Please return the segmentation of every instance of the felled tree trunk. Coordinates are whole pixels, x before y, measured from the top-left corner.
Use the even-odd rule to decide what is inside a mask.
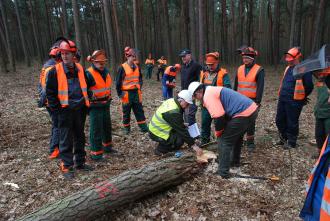
[[[45,220],[49,221],[54,220],[92,220],[105,214],[111,210],[116,209],[123,205],[137,200],[145,196],[165,189],[171,186],[177,185],[185,181],[198,172],[199,167],[193,154],[185,154],[179,158],[172,157],[148,165],[140,169],[128,171],[94,186],[69,196],[52,204],[46,206],[30,214],[19,219],[20,220]]]

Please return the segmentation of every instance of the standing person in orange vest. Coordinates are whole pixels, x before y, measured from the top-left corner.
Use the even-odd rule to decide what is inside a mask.
[[[58,120],[57,113],[50,110],[46,97],[46,84],[48,73],[57,63],[61,62],[61,59],[59,49],[56,45],[55,47],[52,47],[49,53],[49,60],[44,64],[40,74],[38,89],[40,97],[39,98],[38,107],[43,107],[45,106],[51,118],[52,123],[51,136],[49,150],[49,159],[55,159],[58,157],[59,153],[59,133],[57,123],[58,125]]]
[[[162,78],[164,73],[166,66],[167,68],[167,61],[164,56],[161,56],[161,58],[157,60],[158,65],[157,80],[158,81],[160,81],[159,75],[160,73]]]
[[[279,98],[277,108],[276,119],[276,123],[279,133],[280,139],[277,143],[277,145],[283,145],[284,149],[295,148],[298,135],[299,131],[299,118],[304,105],[307,104],[307,98],[313,89],[312,73],[308,73],[304,75],[302,79],[296,80],[293,76],[293,69],[296,65],[300,63],[300,58],[303,56],[298,47],[294,47],[289,50],[285,55],[285,60],[287,61],[288,65],[285,70],[280,86],[279,91]]]
[[[151,77],[153,69],[155,62],[153,58],[152,57],[151,53],[149,53],[148,57],[145,62],[146,67],[147,71],[146,79],[151,79]]]
[[[231,84],[230,80],[229,75],[226,69],[222,68],[219,64],[219,58],[220,56],[218,52],[213,52],[206,54],[206,58],[205,62],[206,66],[206,70],[202,70],[200,76],[200,83],[204,84],[206,86],[223,86],[229,88],[231,88]],[[209,113],[205,107],[202,107],[201,116],[202,120],[201,127],[201,143],[204,144],[210,142],[211,129],[212,119]]]
[[[164,74],[162,78],[162,91],[164,100],[166,100],[170,98],[173,98],[173,89],[175,88],[176,84],[176,76],[178,72],[181,68],[181,65],[179,64],[175,64],[174,66],[170,66],[166,67]]]
[[[265,75],[264,70],[261,66],[257,64],[255,59],[258,54],[256,50],[251,47],[245,47],[240,49],[241,54],[243,63],[238,69],[236,77],[235,76],[234,90],[250,98],[260,107],[262,99],[264,87],[264,77]],[[249,152],[253,152],[255,148],[254,138],[255,132],[255,123],[251,124],[246,133],[246,139],[247,147]]]
[[[90,109],[89,113],[90,123],[90,151],[91,159],[95,160],[99,160],[103,159],[103,153],[116,153],[117,151],[112,148],[112,140],[111,121],[110,112],[111,90],[112,81],[109,70],[105,66],[107,59],[106,55],[104,50],[95,50],[93,54],[87,57],[88,61],[92,62],[92,65],[86,70],[86,74],[89,88],[90,96]]]
[[[93,169],[92,167],[86,164],[85,139],[84,128],[87,110],[90,104],[87,92],[87,86],[84,69],[79,63],[74,63],[74,58],[76,51],[75,45],[64,39],[60,44],[59,48],[61,53],[62,63],[56,64],[53,69],[49,71],[46,86],[46,93],[49,106],[50,109],[58,113],[59,143],[59,156],[61,160],[61,171],[66,179],[70,179],[74,178],[74,169],[81,170],[89,171]]]
[[[134,113],[138,124],[142,132],[148,132],[148,128],[146,124],[146,120],[143,109],[142,102],[142,95],[141,90],[143,82],[141,72],[139,68],[134,62],[136,58],[136,54],[135,50],[129,47],[125,47],[125,57],[128,60],[119,67],[116,82],[116,88],[118,96],[121,98],[122,103],[123,119],[123,123],[125,135],[130,133],[130,121],[131,109]]]

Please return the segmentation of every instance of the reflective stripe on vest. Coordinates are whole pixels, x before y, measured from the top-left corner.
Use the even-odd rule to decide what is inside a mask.
[[[107,73],[105,82],[101,75],[101,74],[92,67],[89,68],[87,70],[90,72],[94,79],[95,83],[95,85],[90,88],[90,89],[95,97],[100,99],[101,98],[110,98],[111,96],[111,87],[112,81],[111,77],[109,73]]]
[[[123,67],[125,72],[125,76],[122,85],[122,90],[127,90],[140,89],[140,84],[139,80],[140,72],[138,67],[136,64],[136,67],[134,71],[133,70],[127,63],[123,63],[122,66]]]
[[[163,139],[166,140],[169,138],[169,135],[172,128],[167,122],[163,119],[162,114],[166,112],[176,110],[179,114],[180,108],[173,98],[172,98],[163,102],[161,106],[157,109],[151,120],[149,124],[149,131],[154,134],[154,135]]]
[[[164,73],[170,76],[176,77],[176,71],[171,71],[170,69],[174,66],[170,66],[166,67],[166,68]]]
[[[58,87],[58,98],[60,102],[62,107],[66,107],[69,105],[68,86],[68,81],[65,72],[64,73],[63,63],[60,63],[55,65],[57,75]],[[84,73],[83,67],[78,63],[75,63],[76,68],[77,66],[78,72],[78,77],[83,96],[85,100],[85,104],[88,108],[89,104],[89,101],[87,93],[87,86],[85,78]]]
[[[207,71],[201,71],[200,80],[201,83],[208,85],[219,86],[223,86],[223,77],[228,73],[226,69],[224,69],[220,68],[220,69],[215,77],[216,79],[217,77],[217,80],[216,85],[213,85],[213,80],[208,79],[209,75],[209,72]]]
[[[42,68],[42,70],[40,74],[40,80],[39,82],[43,90],[45,90],[46,86],[47,77],[49,72],[54,66],[50,66],[46,68]]]
[[[245,76],[245,65],[241,65],[238,69],[237,78],[238,79],[237,92],[238,92],[250,98],[256,98],[257,94],[257,86],[256,77],[261,68],[262,67],[257,64],[254,64],[248,73]]]
[[[294,95],[293,99],[296,100],[304,100],[305,98],[305,89],[303,83],[304,82],[300,79],[296,80],[296,82],[294,91]],[[280,85],[278,93],[278,95],[280,95],[281,87],[282,89],[282,84],[288,69],[291,67],[289,66],[287,66],[284,72]]]

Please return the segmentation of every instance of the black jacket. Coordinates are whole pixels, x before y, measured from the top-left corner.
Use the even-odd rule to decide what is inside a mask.
[[[201,69],[202,69],[201,65],[193,60],[192,59],[190,63],[186,65],[182,65],[181,74],[181,90],[188,89],[188,87],[190,83],[195,81],[199,81],[199,77]]]

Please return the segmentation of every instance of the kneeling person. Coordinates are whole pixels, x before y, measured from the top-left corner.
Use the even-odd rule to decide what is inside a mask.
[[[184,109],[193,103],[191,94],[187,90],[183,90],[178,94],[178,98],[172,98],[165,101],[162,104],[156,111],[151,120],[149,124],[149,134],[151,139],[159,143],[158,147],[155,150],[155,154],[158,155],[164,154],[168,152],[173,151],[181,147],[185,142],[195,150],[198,154],[202,154],[202,150],[196,145],[194,140],[189,134],[188,130],[184,124],[183,115]]]

